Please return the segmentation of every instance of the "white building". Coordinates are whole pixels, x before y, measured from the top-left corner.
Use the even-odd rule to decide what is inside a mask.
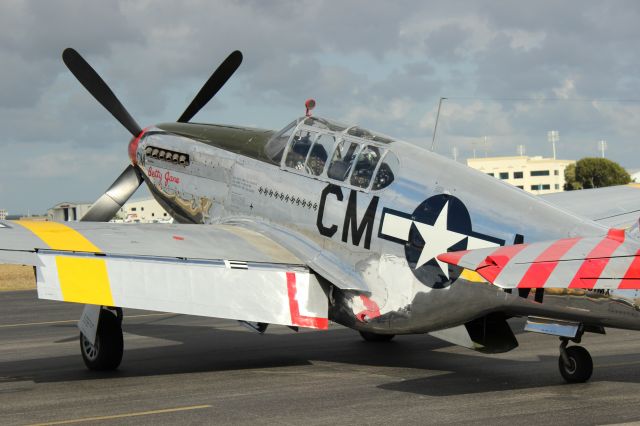
[[[5,209],[0,209],[0,220],[6,220],[6,218],[8,215],[8,211]]]
[[[54,206],[47,211],[47,220],[56,221],[77,221],[88,211],[92,204],[90,203],[81,203],[63,202]]]
[[[564,171],[568,165],[576,162],[572,160],[560,160],[538,156],[531,157],[525,156],[511,156],[507,157],[491,157],[468,159],[467,165],[504,181],[526,191],[536,194],[543,194],[563,191],[565,180]]]
[[[129,200],[120,210],[117,216],[119,220],[129,223],[129,222],[140,223],[165,223],[172,222],[172,218],[160,205],[153,197],[146,198],[135,200]]]

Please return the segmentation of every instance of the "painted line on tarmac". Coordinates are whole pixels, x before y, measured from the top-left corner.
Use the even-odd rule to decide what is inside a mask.
[[[59,324],[79,322],[77,318],[72,320],[64,320],[43,322],[23,323],[0,325],[0,329],[5,328],[19,327],[24,326],[46,325]],[[176,315],[172,313],[155,313],[153,314],[145,314],[126,316],[126,318],[137,318],[158,316]]]
[[[174,408],[154,410],[139,412],[128,413],[104,416],[90,417],[57,421],[33,424],[29,426],[59,425],[106,420],[151,415],[193,410],[211,408],[211,405],[195,405],[197,406],[178,407]]]
[[[640,364],[640,361],[630,361],[628,362],[609,363],[605,364],[596,364],[598,368],[616,367],[634,365]]]

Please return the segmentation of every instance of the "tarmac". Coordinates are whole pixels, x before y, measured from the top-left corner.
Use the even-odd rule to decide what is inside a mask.
[[[398,336],[390,343],[366,343],[355,332],[333,324],[328,332],[304,331],[296,333],[285,327],[271,326],[263,336],[244,328],[235,321],[128,310],[124,312],[125,352],[122,364],[117,372],[99,373],[86,371],[80,355],[76,322],[83,306],[38,300],[34,291],[0,293],[0,424],[279,424],[519,424],[610,424],[640,421],[640,333],[607,329],[607,335],[586,335],[582,342],[594,357],[594,375],[589,383],[567,386],[558,373],[558,338],[522,332],[523,320],[513,322],[521,346],[506,354],[486,355],[451,345],[427,335]]]

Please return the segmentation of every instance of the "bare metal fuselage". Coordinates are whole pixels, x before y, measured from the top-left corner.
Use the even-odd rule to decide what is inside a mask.
[[[427,332],[459,325],[493,312],[502,312],[506,315],[533,315],[579,322],[590,325],[640,329],[640,314],[635,290],[601,292],[576,290],[560,291],[546,290],[543,299],[532,293],[509,293],[487,283],[472,274],[448,266],[446,270],[433,259],[416,261],[419,252],[439,241],[416,238],[421,223],[433,230],[439,213],[448,214],[447,227],[470,236],[463,244],[493,244],[509,244],[550,240],[575,236],[597,236],[607,234],[603,226],[559,209],[521,190],[428,151],[406,143],[394,141],[389,147],[400,160],[393,183],[380,191],[363,190],[322,177],[317,177],[270,162],[264,155],[264,144],[273,132],[204,125],[172,123],[153,129],[140,141],[137,151],[137,164],[154,196],[177,221],[185,223],[213,223],[250,222],[287,230],[295,236],[293,245],[312,245],[340,260],[340,267],[362,278],[371,294],[331,288],[330,319],[359,330],[398,334]],[[412,223],[407,239],[389,235],[382,223],[393,216]],[[188,156],[188,164],[157,159],[144,154],[149,145]]]

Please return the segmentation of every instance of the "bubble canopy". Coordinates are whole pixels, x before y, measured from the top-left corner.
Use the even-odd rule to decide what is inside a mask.
[[[265,151],[268,157],[278,163],[280,162],[282,154],[292,134],[297,127],[302,125],[316,129],[320,132],[333,132],[338,134],[347,135],[373,142],[384,144],[390,144],[395,140],[388,136],[362,128],[358,126],[349,126],[337,121],[314,116],[299,118],[290,123],[272,137],[267,143],[265,147]]]
[[[265,153],[274,164],[278,164],[285,170],[317,179],[331,181],[346,187],[377,191],[390,185],[398,168],[398,158],[389,149],[394,139],[356,126],[349,127],[337,122],[317,117],[303,117],[290,123],[272,137],[265,146]]]

